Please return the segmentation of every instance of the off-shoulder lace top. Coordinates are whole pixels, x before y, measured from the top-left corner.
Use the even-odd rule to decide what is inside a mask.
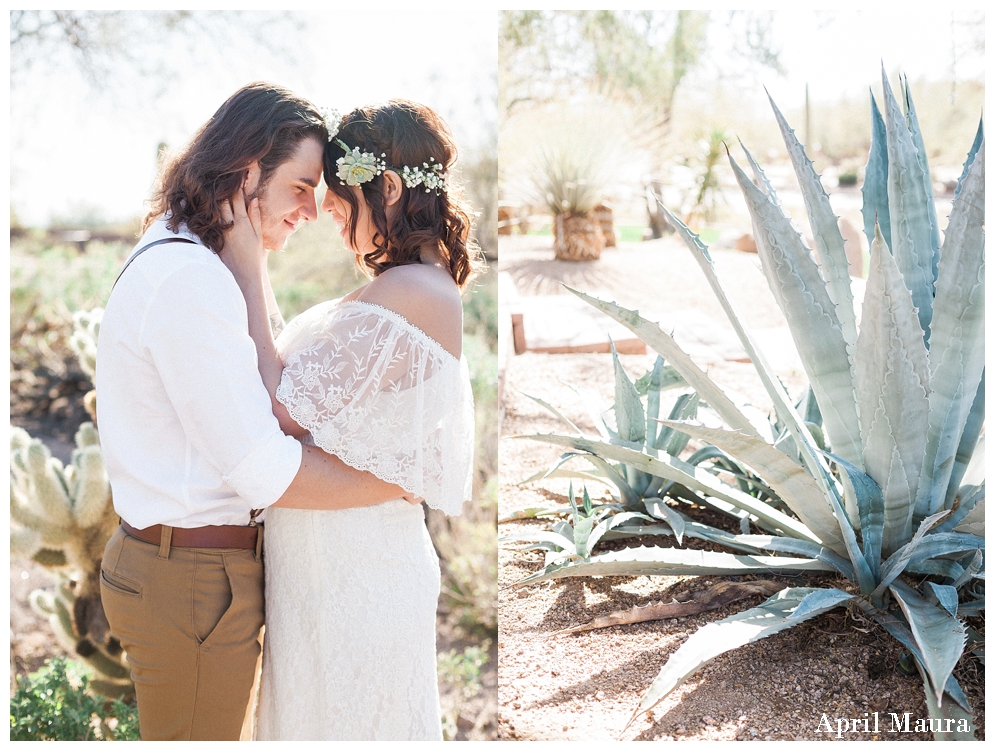
[[[293,319],[277,339],[277,348],[286,366],[276,396],[297,423],[308,430],[314,444],[353,467],[373,474],[425,499],[429,506],[457,516],[471,492],[474,436],[473,400],[466,358],[457,359],[432,338],[394,311],[367,302],[334,300],[315,306]]]

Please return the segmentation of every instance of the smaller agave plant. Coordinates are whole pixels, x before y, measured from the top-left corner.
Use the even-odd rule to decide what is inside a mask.
[[[706,246],[673,213],[668,216],[706,276],[773,401],[776,416],[773,433],[756,424],[705,375],[659,326],[613,303],[577,294],[630,329],[668,361],[726,425],[720,428],[670,418],[659,422],[719,451],[762,480],[768,490],[750,495],[671,455],[655,455],[639,443],[544,434],[532,438],[571,447],[681,485],[696,496],[721,500],[745,513],[766,534],[736,534],[710,529],[707,534],[736,553],[642,548],[557,560],[518,584],[571,575],[706,574],[835,571],[849,582],[838,587],[794,587],[782,590],[761,605],[702,628],[673,654],[645,695],[629,723],[656,705],[706,662],[731,649],[770,636],[841,605],[862,611],[904,646],[923,679],[931,729],[937,739],[974,740],[970,703],[952,673],[967,648],[984,660],[980,637],[962,621],[984,611],[984,211],[984,139],[981,127],[969,153],[941,244],[925,148],[907,82],[902,90],[903,109],[883,72],[884,118],[872,98],[872,142],[863,190],[865,227],[871,242],[871,262],[858,329],[843,242],[830,203],[809,158],[775,105],[773,109],[800,185],[815,242],[813,253],[789,219],[759,165],[747,154],[755,182],[729,157],[751,215],[761,263],[769,285],[784,314],[811,385],[811,398],[794,407],[722,288]]]

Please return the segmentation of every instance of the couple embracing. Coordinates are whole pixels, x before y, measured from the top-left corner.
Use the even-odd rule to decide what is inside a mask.
[[[457,152],[447,125],[429,108],[399,99],[338,117],[278,86],[253,83],[234,94],[197,133],[187,148],[163,165],[143,235],[120,275],[107,304],[99,334],[96,384],[101,443],[121,525],[105,548],[100,591],[112,632],[122,641],[132,667],[143,739],[238,739],[251,701],[265,611],[265,641],[255,737],[276,740],[441,740],[435,645],[435,615],[440,583],[438,560],[424,522],[422,503],[456,515],[470,492],[474,432],[472,398],[466,362],[461,356],[462,316],[460,293],[478,266],[468,217],[450,173]],[[340,299],[319,304],[284,326],[267,273],[267,253],[281,249],[300,222],[317,219],[316,191],[323,173],[327,188],[320,202],[371,282]]]

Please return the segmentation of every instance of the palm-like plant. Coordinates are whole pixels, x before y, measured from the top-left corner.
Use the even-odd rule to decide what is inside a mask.
[[[707,661],[724,652],[791,627],[837,606],[857,607],[899,640],[916,660],[936,738],[973,739],[971,708],[953,673],[969,636],[961,618],[983,611],[984,539],[974,534],[983,518],[984,479],[972,476],[983,461],[984,383],[984,142],[981,134],[970,151],[941,246],[925,150],[908,85],[903,86],[904,112],[883,75],[885,115],[882,119],[872,98],[873,138],[864,187],[864,217],[872,236],[871,263],[858,332],[843,243],[827,197],[809,159],[775,105],[774,110],[800,185],[815,240],[815,258],[787,217],[761,169],[747,152],[756,183],[729,157],[750,211],[761,262],[771,289],[786,318],[812,387],[828,452],[813,437],[811,416],[794,409],[722,288],[705,245],[676,217],[667,213],[717,295],[773,401],[780,435],[766,434],[691,362],[664,331],[632,310],[576,293],[632,330],[669,361],[729,427],[722,429],[668,419],[661,423],[721,450],[760,477],[793,514],[776,513],[771,503],[725,488],[716,496],[743,510],[771,535],[708,533],[741,554],[644,548],[590,556],[583,562],[554,563],[521,583],[568,575],[609,574],[738,574],[776,570],[835,570],[853,583],[845,588],[788,588],[757,607],[702,628],[672,656],[646,694],[630,722],[653,707]],[[549,442],[570,445],[680,484],[704,496],[714,494],[715,479],[673,457],[657,457],[617,440],[579,442],[574,436],[534,436]],[[917,573],[918,588],[902,577]]]

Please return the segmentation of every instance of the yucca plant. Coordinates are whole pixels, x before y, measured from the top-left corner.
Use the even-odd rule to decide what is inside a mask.
[[[591,212],[602,202],[609,175],[607,167],[608,158],[600,144],[570,140],[549,145],[539,151],[534,188],[538,202],[546,205],[554,219],[554,247],[557,258],[568,260],[594,260],[599,258],[605,246],[605,239],[600,222]]]
[[[756,185],[730,156],[730,162],[748,204],[764,274],[786,318],[817,403],[826,451],[821,449],[804,414],[794,409],[720,284],[706,246],[675,215],[669,217],[704,272],[773,400],[780,436],[752,422],[676,345],[659,326],[617,305],[576,293],[632,330],[670,362],[728,426],[724,429],[668,420],[661,423],[719,449],[756,473],[791,510],[790,523],[761,514],[764,500],[725,496],[775,531],[767,535],[726,534],[725,545],[739,550],[779,552],[775,557],[647,548],[591,556],[582,566],[551,566],[523,581],[591,574],[739,574],[785,570],[835,570],[852,583],[842,588],[793,587],[782,591],[759,606],[707,626],[691,637],[666,663],[629,722],[653,707],[707,661],[731,649],[779,632],[841,605],[861,610],[896,638],[912,656],[924,682],[931,729],[937,739],[973,739],[971,708],[953,673],[969,639],[962,618],[983,612],[984,540],[978,535],[984,499],[983,454],[984,384],[984,138],[980,134],[969,154],[941,245],[925,151],[908,84],[903,87],[904,112],[883,73],[884,118],[872,98],[873,138],[864,187],[864,218],[873,235],[870,269],[858,332],[843,242],[827,196],[809,159],[776,106],[774,111],[799,182],[815,240],[815,257],[788,218],[760,168],[747,152]],[[601,440],[585,450],[634,466],[707,496],[712,489],[679,460],[653,457],[643,451]],[[572,445],[570,436],[542,436],[543,441]]]

